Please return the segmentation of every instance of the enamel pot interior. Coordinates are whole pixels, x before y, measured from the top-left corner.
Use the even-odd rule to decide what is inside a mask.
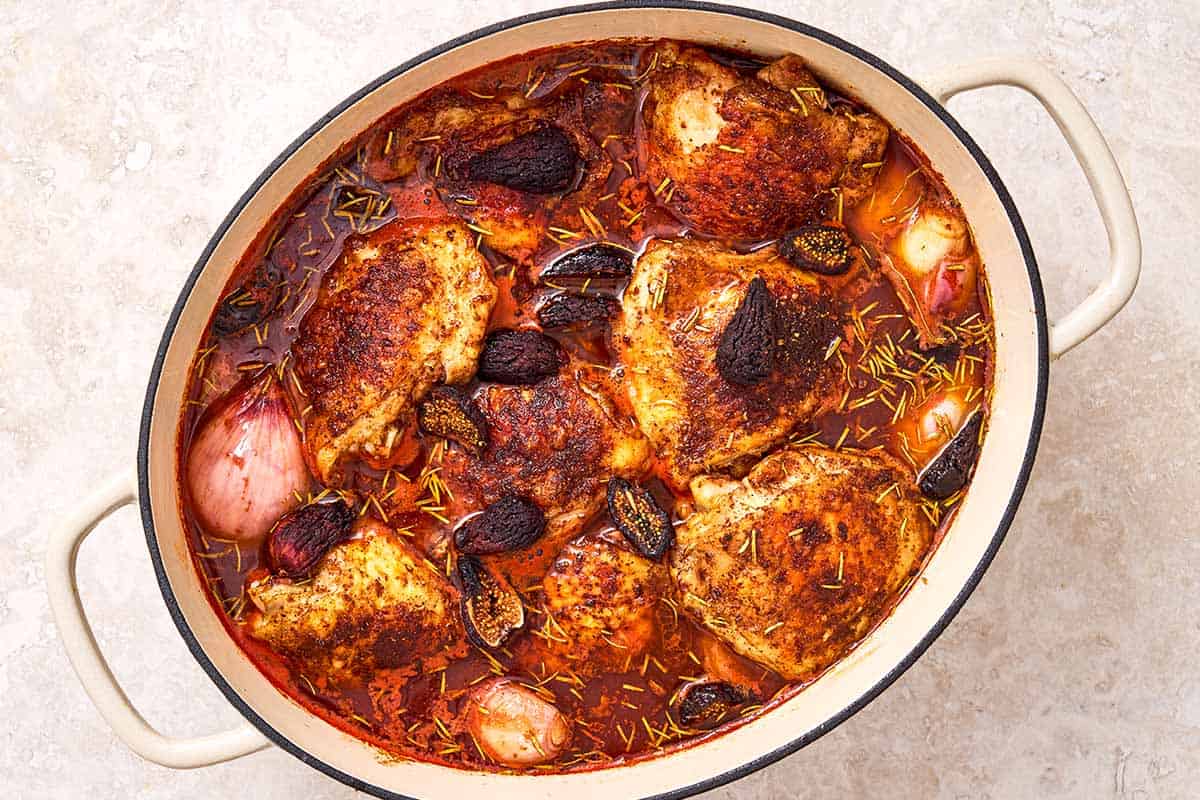
[[[255,184],[225,221],[193,272],[167,327],[149,387],[139,457],[142,509],[150,549],[167,604],[194,655],[234,705],[276,743],[332,776],[377,795],[425,798],[546,798],[570,796],[681,796],[743,775],[815,739],[864,705],[905,669],[945,626],[979,579],[1008,526],[1027,477],[1040,428],[1047,364],[1044,308],[1035,266],[1021,224],[1001,183],[982,154],[945,111],[907,79],[873,57],[822,32],[768,15],[693,4],[673,6],[590,7],[527,17],[464,37],[417,59],[367,87],[298,140]],[[755,722],[667,756],[588,773],[527,776],[485,774],[383,758],[378,751],[318,719],[281,694],[242,653],[226,632],[191,561],[178,513],[176,431],[190,363],[209,317],[241,255],[291,192],[351,139],[392,108],[452,76],[516,53],[574,41],[653,35],[744,48],[769,57],[796,51],[828,84],[859,97],[920,145],[965,207],[989,276],[994,309],[997,359],[990,431],[983,445],[975,479],[948,534],[896,611],[846,658],[813,684]]]

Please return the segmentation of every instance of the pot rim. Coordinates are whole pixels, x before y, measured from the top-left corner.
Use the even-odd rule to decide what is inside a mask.
[[[974,159],[1004,208],[1020,248],[1030,284],[1036,328],[1037,380],[1028,443],[1004,512],[986,551],[952,602],[911,651],[901,661],[858,698],[822,724],[779,747],[719,775],[645,798],[649,800],[676,800],[714,789],[758,771],[801,749],[840,725],[876,698],[918,660],[955,617],[979,583],[1008,532],[1028,482],[1040,439],[1046,406],[1049,360],[1047,311],[1037,263],[1024,225],[1004,182],[976,142],[941,104],[909,77],[871,53],[821,29],[778,15],[749,8],[695,0],[611,0],[533,12],[486,26],[454,38],[421,53],[372,80],[332,108],[295,139],[259,174],[217,227],[188,276],[171,311],[154,358],[142,412],[137,455],[138,503],[154,572],[172,620],[198,664],[237,711],[273,743],[306,764],[352,788],[386,800],[415,800],[364,781],[316,758],[271,726],[240,697],[208,657],[185,619],[165,571],[152,514],[149,485],[150,432],[154,406],[167,350],[196,282],[229,227],[265,183],[292,154],[340,114],[380,86],[424,62],[460,46],[495,33],[539,21],[594,11],[658,8],[719,13],[771,24],[814,38],[843,51],[882,72],[909,92],[945,124]]]

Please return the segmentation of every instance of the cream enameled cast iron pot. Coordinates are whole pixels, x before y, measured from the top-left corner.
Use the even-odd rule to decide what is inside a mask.
[[[1139,271],[1140,244],[1130,199],[1109,149],[1085,110],[1058,77],[1027,60],[995,60],[950,69],[923,89],[879,59],[822,31],[759,12],[700,3],[636,2],[585,6],[532,15],[477,31],[423,54],[359,91],[300,137],[259,177],[220,226],[189,277],[167,325],[148,386],[135,476],[120,474],[90,497],[51,536],[48,559],[50,598],[63,641],[79,678],[105,719],[133,750],[156,763],[182,768],[213,764],[253,752],[272,742],[331,776],[380,797],[446,798],[485,797],[495,800],[590,796],[681,797],[747,774],[813,741],[869,702],[917,658],[952,618],[987,568],[1013,517],[1031,468],[1041,428],[1049,362],[1094,333],[1121,308],[1133,291]],[[966,208],[991,285],[997,348],[993,410],[973,482],[952,528],[896,611],[847,657],[811,686],[754,722],[700,745],[631,765],[579,774],[524,776],[486,774],[381,758],[379,752],[307,712],[274,688],[238,648],[217,617],[189,554],[178,512],[176,431],[190,362],[238,258],[289,194],[343,145],[391,109],[448,78],[513,54],[580,40],[647,36],[675,38],[743,48],[768,57],[797,52],[832,86],[860,98],[918,144]],[[87,625],[74,581],[74,560],[80,541],[112,510],[135,501],[140,504],[147,542],[166,604],[193,655],[248,723],[227,733],[191,739],[165,738],[146,723],[117,685]],[[1004,186],[981,151],[942,105],[963,90],[998,84],[1020,87],[1035,96],[1053,117],[1085,171],[1107,230],[1111,254],[1109,276],[1080,306],[1049,327],[1037,269],[1021,220]]]

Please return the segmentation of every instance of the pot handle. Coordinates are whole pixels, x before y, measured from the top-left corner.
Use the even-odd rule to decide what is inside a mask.
[[[257,729],[245,722],[234,730],[200,737],[181,739],[166,737],[151,727],[133,706],[115,678],[98,646],[82,606],[75,577],[78,548],[100,521],[116,510],[135,501],[137,497],[136,477],[121,471],[83,500],[77,510],[53,529],[49,538],[46,569],[49,597],[53,614],[67,654],[81,683],[102,716],[128,747],[144,758],[164,766],[183,769],[201,767],[226,761],[263,749],[270,743]]]
[[[1091,336],[1115,316],[1130,298],[1137,284],[1141,262],[1141,241],[1130,195],[1108,145],[1093,119],[1067,85],[1052,71],[1028,59],[991,58],[949,69],[925,83],[927,90],[943,105],[953,96],[967,90],[1002,85],[1023,89],[1039,101],[1057,125],[1086,176],[1106,230],[1109,246],[1109,271],[1107,277],[1086,299],[1050,327],[1051,358],[1057,358]]]

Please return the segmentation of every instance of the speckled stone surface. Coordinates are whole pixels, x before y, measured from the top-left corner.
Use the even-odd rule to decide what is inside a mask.
[[[1077,0],[956,3],[864,0],[856,3],[761,2],[756,5],[832,30],[917,77],[984,54],[1023,53],[1057,70],[1079,94],[1107,135],[1133,192],[1145,243],[1143,281],[1132,303],[1110,326],[1054,366],[1045,433],[1030,489],[1004,547],[974,597],[926,656],[875,703],[816,744],[768,769],[713,793],[713,797],[1195,798],[1200,770],[1200,461],[1197,457],[1200,273],[1197,267],[1200,167],[1197,134],[1200,16],[1198,4]],[[223,215],[261,168],[303,129],[358,86],[438,41],[552,2],[525,2],[345,3],[17,2],[0,0],[0,453],[0,784],[11,798],[346,798],[354,793],[276,750],[199,771],[175,772],[141,761],[114,737],[78,686],[59,643],[47,606],[42,567],[46,524],[114,470],[130,470],[146,377],[164,322],[187,272]],[[107,521],[81,551],[79,580],[97,635],[130,695],[155,725],[175,736],[217,731],[237,717],[190,657],[159,598],[136,514],[128,508]],[[1038,254],[1052,314],[1070,308],[1103,273],[1106,243],[1081,174],[1045,113],[1016,90],[992,89],[955,100],[951,108],[989,153],[1018,202]]]

